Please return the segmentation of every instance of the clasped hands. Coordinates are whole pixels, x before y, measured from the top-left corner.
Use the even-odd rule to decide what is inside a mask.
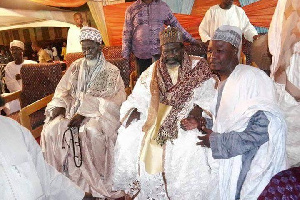
[[[80,127],[80,126],[82,122],[85,118],[85,117],[79,114],[75,114],[70,121],[68,125],[68,127]],[[65,117],[66,109],[62,107],[57,107],[52,110],[52,114],[50,118],[50,121],[57,117],[57,116],[62,115],[64,117]]]
[[[206,135],[202,136],[198,136],[198,139],[202,141],[195,143],[198,145],[204,146],[209,148],[210,146],[209,138],[211,133],[212,133],[212,130],[206,128],[206,121],[204,117],[202,117],[203,108],[202,110],[197,104],[189,114],[187,118],[181,120],[180,124],[182,129],[186,131],[188,130],[192,130],[196,128],[204,134]]]

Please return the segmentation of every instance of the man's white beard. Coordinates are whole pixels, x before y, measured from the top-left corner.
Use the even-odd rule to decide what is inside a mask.
[[[98,54],[96,58],[91,60],[87,59],[86,58],[87,64],[87,66],[90,67],[95,66],[97,63],[98,59],[100,55]]]
[[[97,59],[92,59],[94,60],[87,60],[87,65],[88,67],[95,66],[97,62]]]

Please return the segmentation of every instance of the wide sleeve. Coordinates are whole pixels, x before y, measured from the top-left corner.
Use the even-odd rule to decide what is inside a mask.
[[[258,33],[255,28],[250,22],[249,19],[246,14],[244,10],[241,9],[242,20],[241,24],[244,24],[243,31],[244,36],[248,41],[253,42],[253,36],[258,35]]]
[[[183,38],[184,40],[189,42],[191,43],[195,43],[196,40],[181,26],[177,19],[172,12],[170,8],[166,5],[166,9],[165,7],[166,12],[166,16],[167,16],[165,21],[164,22],[165,25],[170,25],[170,26],[179,28],[183,34]]]
[[[242,132],[237,132],[233,131],[226,133],[218,134],[220,133],[212,133],[210,136],[210,146],[212,150],[212,154],[215,159],[227,159],[238,155],[242,155],[254,149],[257,149],[263,144],[269,140],[268,131],[269,120],[263,111],[257,111],[251,118],[248,124],[246,129]]]
[[[211,10],[209,9],[206,13],[199,26],[199,34],[201,38],[202,42],[206,42],[210,40],[211,40],[209,30],[210,32],[210,23],[214,23],[211,20]]]
[[[23,127],[21,127],[22,134],[29,153],[35,166],[36,171],[38,175],[42,188],[47,199],[56,200],[60,199],[71,200],[79,200],[83,199],[84,195],[84,191],[83,191],[69,179],[65,176],[57,171],[44,160],[43,155],[41,149],[28,130]]]
[[[13,67],[12,65],[8,64],[7,65],[5,68],[5,80],[7,87],[10,92],[14,92],[22,89],[22,85],[20,84],[18,80],[16,80],[15,75],[16,75],[11,68]]]
[[[58,84],[55,90],[54,96],[51,101],[47,106],[45,114],[47,116],[51,115],[51,112],[53,108],[58,107],[62,107],[66,109],[67,111],[70,109],[72,101],[72,99],[70,91],[71,89],[70,82],[72,71],[76,69],[74,68],[78,65],[75,63],[74,62],[66,72]]]
[[[122,45],[122,54],[123,58],[129,59],[130,54],[132,51],[132,43],[133,31],[134,27],[133,26],[133,22],[131,14],[130,7],[126,10],[125,17],[125,21],[123,27]]]

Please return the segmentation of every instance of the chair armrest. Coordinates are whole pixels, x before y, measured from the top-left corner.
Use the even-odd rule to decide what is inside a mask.
[[[4,100],[6,104],[7,103],[9,102],[20,98],[21,90],[18,90],[18,91],[11,93],[5,93],[1,94],[1,96]]]
[[[31,126],[30,119],[29,115],[30,116],[33,113],[47,106],[47,105],[52,99],[54,94],[51,94],[21,109],[19,114],[20,118],[20,121],[21,125],[22,125],[31,131],[31,132],[35,138],[39,137],[42,129],[42,126],[37,128],[33,130]]]

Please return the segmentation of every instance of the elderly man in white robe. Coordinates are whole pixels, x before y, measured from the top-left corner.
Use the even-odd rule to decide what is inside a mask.
[[[75,200],[81,200],[85,195],[83,191],[65,176],[57,171],[44,160],[41,149],[29,131],[12,119],[0,116],[0,165],[0,199],[7,200],[17,199],[20,200],[54,199]],[[0,97],[0,107],[4,105],[4,100]],[[0,94],[2,93],[0,89]]]
[[[59,171],[62,172],[86,192],[91,193],[93,197],[106,198],[112,198],[120,196],[120,192],[116,192],[112,191],[112,180],[111,173],[113,158],[114,147],[117,135],[117,130],[120,126],[119,117],[119,110],[122,103],[126,98],[123,82],[118,68],[105,60],[101,48],[102,39],[99,30],[89,27],[85,27],[81,29],[80,39],[82,46],[84,57],[75,61],[66,72],[56,89],[53,99],[47,106],[46,111],[46,122],[43,129],[41,142],[45,157],[45,159]]]
[[[281,112],[276,101],[275,90],[273,82],[263,71],[251,66],[239,64],[238,57],[238,48],[242,39],[242,31],[237,27],[225,25],[217,29],[208,47],[208,61],[211,69],[219,75],[220,81],[216,95],[211,107],[211,111],[213,118],[213,127],[202,126],[202,131],[207,134],[204,136],[199,136],[200,141],[199,145],[211,148],[213,158],[219,162],[219,166],[212,170],[211,184],[210,189],[218,192],[211,192],[212,195],[217,195],[210,199],[220,199],[225,200],[240,199],[249,200],[256,199],[273,176],[280,171],[286,169],[285,150],[285,143],[286,125]]]
[[[20,74],[20,70],[23,64],[32,64],[37,62],[29,60],[24,60],[23,56],[24,50],[24,43],[21,41],[17,40],[13,40],[10,44],[10,50],[13,57],[14,61],[8,63],[5,68],[5,82],[9,92],[15,92],[19,90],[22,90],[22,82]],[[21,109],[19,100],[15,100],[6,104],[4,110],[6,114],[10,114],[18,111]]]
[[[162,55],[160,59],[150,66],[139,78],[132,93],[121,107],[121,116],[123,123],[118,132],[118,137],[115,149],[114,187],[119,190],[123,190],[130,196],[140,200],[149,199],[204,199],[210,174],[210,168],[207,155],[209,150],[196,145],[197,136],[201,134],[197,128],[187,131],[185,125],[188,121],[192,121],[201,117],[202,108],[208,109],[215,93],[215,81],[206,61],[202,58],[198,59],[190,58],[184,51],[182,33],[176,27],[169,27],[160,33],[160,42]]]
[[[242,31],[244,35],[245,39],[251,42],[259,36],[254,26],[250,22],[244,10],[240,7],[233,5],[233,0],[220,0],[220,4],[212,6],[206,13],[199,27],[199,32],[202,42],[206,42],[210,41],[214,33],[217,28],[223,25],[228,25],[235,26],[239,27]]]

